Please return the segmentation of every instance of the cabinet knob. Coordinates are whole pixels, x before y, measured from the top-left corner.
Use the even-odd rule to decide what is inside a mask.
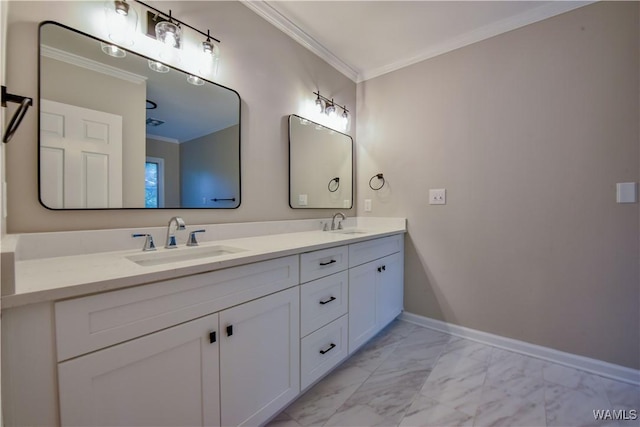
[[[209,333],[209,337],[210,343],[215,343],[216,341],[216,333],[217,332],[213,331]]]
[[[233,334],[233,325],[228,325],[226,328],[227,337],[228,336],[232,336]]]

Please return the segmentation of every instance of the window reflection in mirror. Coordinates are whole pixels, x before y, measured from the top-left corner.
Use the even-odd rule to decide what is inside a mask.
[[[289,203],[291,208],[317,208],[350,209],[353,203],[353,141],[351,137],[296,115],[289,115],[289,122],[290,180]]]
[[[112,57],[103,52],[100,40],[56,23],[48,22],[40,25],[40,134],[39,149],[40,199],[42,204],[51,209],[159,208],[237,208],[240,203],[240,99],[237,92],[207,81],[202,86],[188,83],[188,74],[174,68],[162,73],[154,71],[149,67],[149,59],[130,51],[123,57]]]

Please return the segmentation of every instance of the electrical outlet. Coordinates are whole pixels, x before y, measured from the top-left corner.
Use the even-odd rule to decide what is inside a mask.
[[[430,189],[429,192],[429,204],[436,205],[442,205],[446,204],[446,189]]]
[[[364,202],[364,211],[367,212],[371,212],[372,210],[372,200],[370,199],[365,199]]]
[[[308,201],[308,197],[307,194],[299,194],[298,201],[298,205],[301,206],[307,206]]]

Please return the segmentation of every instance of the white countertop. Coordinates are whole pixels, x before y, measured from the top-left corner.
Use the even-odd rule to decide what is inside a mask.
[[[317,230],[263,235],[202,242],[198,248],[220,245],[243,249],[243,251],[211,257],[172,262],[154,266],[141,266],[126,257],[145,253],[139,249],[131,249],[107,252],[38,258],[28,256],[16,257],[15,266],[15,293],[2,296],[2,308],[9,308],[33,303],[63,299],[201,273],[301,253],[406,232],[405,219],[394,218],[387,221],[354,221],[353,228],[367,232],[356,234],[344,234],[337,232],[326,232]],[[156,240],[158,249],[154,254],[186,252],[196,249],[182,245],[176,249],[166,249]]]

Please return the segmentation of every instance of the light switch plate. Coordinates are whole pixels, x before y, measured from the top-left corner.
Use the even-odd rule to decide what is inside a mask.
[[[367,212],[371,212],[372,210],[372,200],[370,199],[365,199],[364,202],[364,211]]]
[[[429,192],[429,204],[436,205],[442,205],[446,204],[446,189],[430,189]]]
[[[638,199],[637,182],[627,182],[625,183],[617,183],[617,187],[616,196],[617,203],[637,203]]]

